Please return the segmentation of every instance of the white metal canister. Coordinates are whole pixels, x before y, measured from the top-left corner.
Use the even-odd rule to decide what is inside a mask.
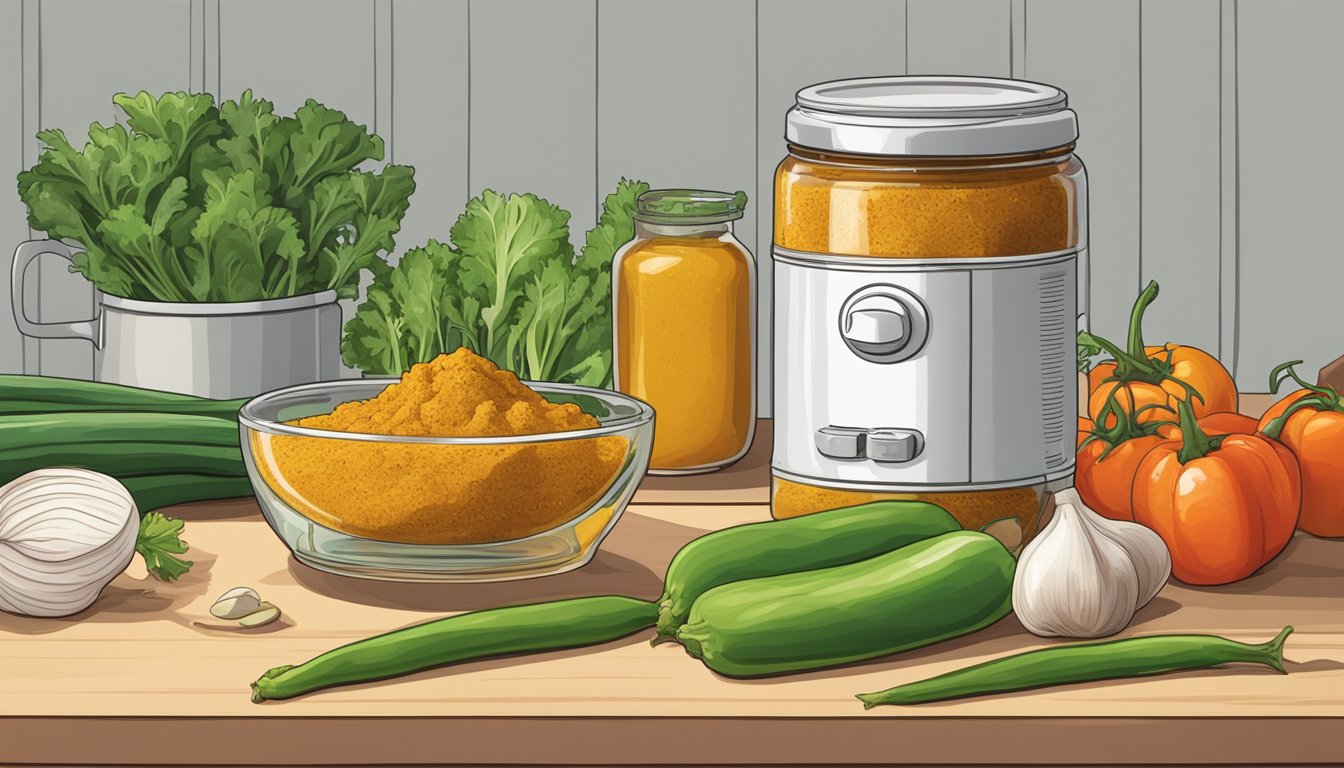
[[[878,498],[931,498],[970,527],[1013,517],[1025,538],[1033,534],[1052,487],[1069,481],[1074,463],[1076,396],[1074,333],[1086,304],[1077,287],[1085,278],[1085,173],[1073,150],[1078,125],[1062,91],[1047,85],[985,78],[897,77],[825,83],[802,90],[786,121],[790,153],[777,171],[774,250],[775,376],[774,513],[780,518]]]

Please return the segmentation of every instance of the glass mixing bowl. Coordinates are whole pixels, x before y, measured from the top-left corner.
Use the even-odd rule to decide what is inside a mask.
[[[243,451],[249,476],[265,518],[299,561],[321,570],[365,578],[405,581],[494,581],[545,575],[576,569],[589,561],[626,506],[648,466],[653,430],[653,409],[641,401],[612,391],[572,385],[524,382],[550,402],[574,403],[601,422],[595,428],[521,436],[461,437],[390,436],[305,428],[286,422],[330,412],[343,402],[373,398],[398,379],[354,379],[302,385],[263,394],[245,404],[239,414]]]

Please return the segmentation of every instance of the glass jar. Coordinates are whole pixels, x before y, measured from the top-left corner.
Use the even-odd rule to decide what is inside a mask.
[[[637,200],[634,239],[617,253],[612,266],[615,388],[654,406],[655,427],[649,472],[656,474],[684,474],[713,471],[732,464],[746,453],[753,438],[755,422],[755,315],[756,273],[753,257],[733,233],[733,222],[743,216],[746,194],[677,189],[647,191]]]
[[[1038,531],[1050,507],[1050,492],[1071,484],[1076,406],[1073,333],[1086,308],[1086,247],[1085,171],[1073,150],[1078,128],[1062,91],[1040,84],[982,78],[898,77],[834,82],[805,88],[788,117],[788,152],[775,178],[776,433],[772,483],[772,513],[781,519],[879,499],[924,499],[945,508],[967,529],[990,528],[1006,542],[1018,547]]]

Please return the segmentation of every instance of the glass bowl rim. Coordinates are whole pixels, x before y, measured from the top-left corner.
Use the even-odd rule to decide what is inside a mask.
[[[520,435],[485,436],[423,436],[389,435],[308,428],[279,422],[259,416],[254,411],[281,398],[312,392],[328,393],[379,383],[386,386],[400,382],[398,377],[372,377],[318,382],[287,387],[261,394],[247,401],[239,410],[238,418],[241,425],[265,434],[388,443],[447,445],[496,445],[567,441],[614,435],[649,424],[654,416],[654,408],[639,399],[611,390],[572,384],[522,381],[524,385],[541,394],[554,393],[593,397],[607,404],[616,403],[635,409],[635,413],[614,418],[598,417],[600,426],[576,430]]]

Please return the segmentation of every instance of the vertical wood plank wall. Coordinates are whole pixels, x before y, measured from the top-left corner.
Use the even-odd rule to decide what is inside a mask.
[[[1071,105],[1079,115],[1080,131],[1078,150],[1088,170],[1089,200],[1089,266],[1091,285],[1089,312],[1092,329],[1118,341],[1126,327],[1126,317],[1140,285],[1140,103],[1139,20],[1141,5],[1134,0],[1103,0],[1081,3],[1070,0],[1028,0],[1025,7],[1025,55],[1023,77],[1057,84],[1069,93]],[[1154,339],[1169,331],[1179,334],[1181,327],[1147,326]]]
[[[29,162],[29,145],[34,142],[28,132],[27,107],[24,73],[28,52],[24,44],[26,2],[0,2],[0,102],[10,107],[0,111],[0,268],[7,275],[10,270],[13,247],[29,237],[24,207],[11,184],[14,175]],[[33,345],[34,358],[30,361],[23,341],[12,318],[9,282],[6,276],[0,279],[5,288],[0,294],[0,372],[19,372],[36,364],[36,344]]]
[[[14,175],[36,159],[38,128],[62,128],[79,142],[89,122],[113,120],[113,92],[190,88],[229,98],[250,87],[289,111],[311,96],[344,111],[384,136],[390,160],[417,166],[418,188],[398,242],[401,249],[443,237],[468,197],[484,188],[535,192],[571,211],[576,238],[594,222],[601,199],[623,175],[660,185],[747,189],[753,201],[737,232],[761,263],[762,319],[769,318],[772,174],[783,153],[783,115],[796,89],[812,82],[862,75],[912,73],[990,74],[1046,81],[1066,88],[1083,126],[1078,149],[1089,169],[1092,325],[1103,334],[1121,335],[1129,304],[1147,279],[1159,280],[1163,289],[1147,324],[1149,340],[1181,340],[1219,354],[1245,390],[1263,391],[1270,366],[1303,357],[1307,373],[1344,352],[1336,306],[1344,278],[1336,221],[1344,208],[1344,161],[1337,138],[1344,107],[1334,95],[1344,64],[1344,5],[1328,0],[693,0],[671,4],[620,0],[0,0],[0,158],[0,270],[7,274],[13,245],[32,236],[13,186]],[[0,295],[0,371],[89,376],[92,351],[84,341],[24,341],[15,330],[8,291]],[[78,319],[92,314],[89,286],[49,256],[25,298],[29,314],[46,320]],[[761,412],[769,413],[770,330],[761,326]]]
[[[1344,208],[1344,156],[1340,144],[1340,125],[1344,123],[1344,105],[1339,98],[1339,78],[1344,69],[1344,4],[1327,0],[1289,0],[1272,4],[1241,2],[1237,8],[1238,158],[1237,176],[1238,232],[1236,347],[1240,379],[1264,387],[1267,370],[1283,360],[1306,358],[1309,371],[1321,356],[1333,357],[1344,351],[1344,324],[1339,321],[1344,265],[1340,252],[1341,212]]]

